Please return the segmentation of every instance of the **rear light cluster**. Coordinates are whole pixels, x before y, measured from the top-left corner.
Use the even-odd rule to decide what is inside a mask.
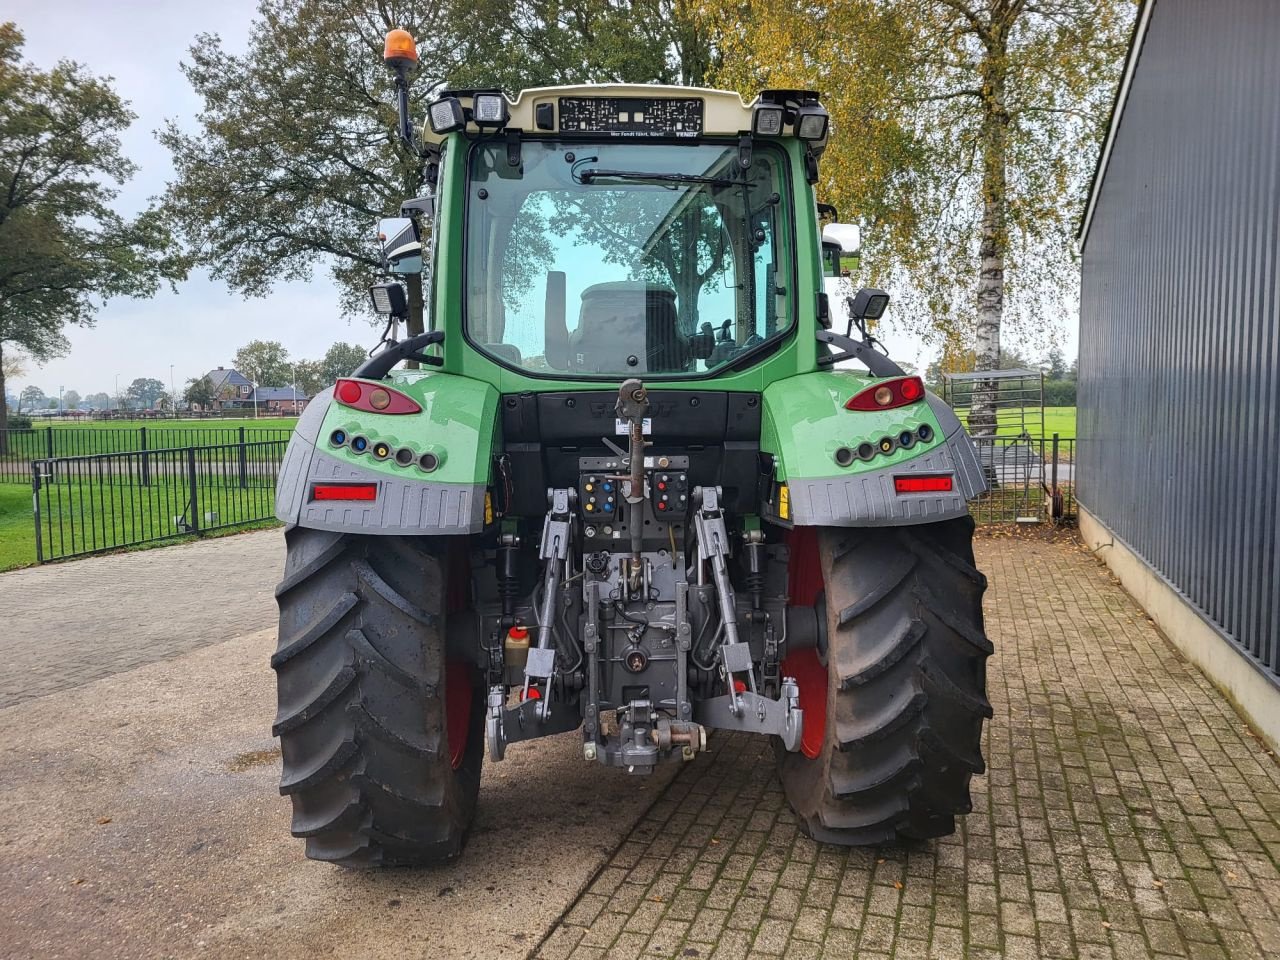
[[[925,389],[922,379],[913,375],[889,380],[869,387],[852,396],[845,404],[845,409],[859,411],[871,411],[892,409],[919,402],[925,398]]]
[[[434,472],[440,465],[442,461],[440,454],[429,451],[419,454],[413,449],[407,446],[394,448],[384,440],[372,440],[362,435],[351,435],[341,428],[332,432],[329,439],[332,447],[347,447],[354,453],[362,455],[368,453],[377,461],[393,460],[399,467],[408,467],[416,464],[419,469],[427,473]]]
[[[335,384],[334,395],[339,403],[365,412],[398,415],[419,413],[423,409],[417,402],[405,394],[381,384],[367,381],[347,379],[340,379]]]
[[[834,452],[834,459],[839,466],[848,467],[856,461],[870,462],[880,455],[888,456],[900,449],[910,449],[918,443],[930,443],[934,438],[935,432],[929,424],[922,424],[914,431],[904,430],[895,436],[884,436],[874,443],[866,440],[855,448],[841,446]]]

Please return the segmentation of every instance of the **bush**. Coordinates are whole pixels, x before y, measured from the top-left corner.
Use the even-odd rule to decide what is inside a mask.
[[[9,415],[7,423],[8,429],[15,430],[29,430],[32,426],[32,422],[31,418],[25,415]]]
[[[1045,380],[1044,385],[1044,402],[1046,406],[1063,407],[1076,407],[1077,387],[1076,382],[1071,380]]]

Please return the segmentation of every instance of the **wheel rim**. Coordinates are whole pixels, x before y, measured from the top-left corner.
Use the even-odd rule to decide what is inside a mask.
[[[461,766],[466,754],[470,728],[470,719],[473,691],[470,675],[470,667],[464,660],[449,660],[446,666],[446,731],[451,764],[455,770]]]
[[[799,704],[804,713],[800,750],[803,755],[814,760],[821,754],[826,733],[828,690],[828,671],[815,650],[805,649],[789,654],[781,664],[783,675],[794,677],[799,689]],[[787,540],[790,551],[789,574],[789,601],[792,606],[816,606],[820,617],[825,617],[825,603],[820,603],[824,588],[816,527],[797,527],[789,531]]]

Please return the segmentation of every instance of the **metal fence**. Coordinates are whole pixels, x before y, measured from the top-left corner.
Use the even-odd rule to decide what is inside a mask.
[[[991,489],[970,504],[971,513],[979,523],[1010,522],[1061,522],[1073,519],[1076,513],[1074,473],[1075,467],[1076,440],[1055,435],[1044,439],[1004,437],[977,441],[979,459]]]
[[[275,482],[288,440],[276,439],[143,450],[82,456],[35,459],[30,463],[28,479],[32,482],[37,561],[45,562],[214,531],[273,519]]]
[[[31,464],[36,460],[161,450],[182,447],[287,440],[293,432],[288,428],[226,427],[192,427],[78,428],[43,426],[0,431],[0,483],[28,483],[31,479]]]

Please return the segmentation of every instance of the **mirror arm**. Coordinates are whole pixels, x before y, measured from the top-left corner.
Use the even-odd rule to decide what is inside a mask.
[[[875,350],[867,343],[828,330],[818,329],[815,336],[819,342],[829,344],[843,352],[818,357],[817,362],[819,366],[830,366],[844,359],[855,359],[863,363],[872,374],[884,377],[905,375],[905,371],[887,356]]]
[[[434,366],[443,366],[443,358],[422,353],[424,349],[433,344],[443,344],[445,337],[444,331],[436,331],[426,332],[396,343],[388,343],[387,347],[371,357],[358,367],[351,376],[369,379],[383,379],[401,360],[414,360]]]

